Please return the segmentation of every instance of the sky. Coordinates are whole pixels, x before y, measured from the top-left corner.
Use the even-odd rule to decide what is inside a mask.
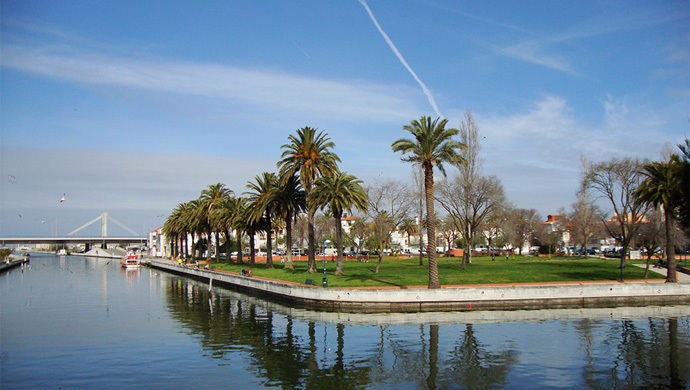
[[[593,163],[626,156],[660,160],[662,151],[684,141],[690,135],[690,3],[683,1],[403,1],[383,0],[186,2],[182,1],[2,1],[0,11],[0,237],[64,236],[104,213],[141,235],[160,226],[177,204],[197,198],[205,187],[220,182],[241,196],[249,182],[264,171],[274,172],[289,135],[306,126],[320,129],[334,142],[341,169],[362,179],[365,185],[388,179],[412,183],[412,167],[391,150],[392,141],[410,136],[401,127],[422,116],[443,117],[456,129],[469,109],[479,129],[484,174],[499,177],[509,201],[518,208],[535,208],[543,217],[571,207],[581,179],[581,156]],[[75,235],[100,235],[100,224],[94,224]],[[131,235],[111,222],[108,235]],[[450,179],[458,170],[446,169]]]

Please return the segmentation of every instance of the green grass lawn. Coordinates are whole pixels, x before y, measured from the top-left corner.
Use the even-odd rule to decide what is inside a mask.
[[[472,264],[468,264],[465,271],[461,270],[460,258],[438,258],[439,277],[442,285],[453,285],[495,283],[548,282],[569,281],[617,281],[620,275],[618,259],[587,259],[576,257],[547,259],[512,255],[509,261],[498,257],[493,262],[489,256],[473,257]],[[377,258],[372,258],[367,262],[345,261],[344,268],[345,276],[334,276],[336,264],[329,260],[325,263],[329,287],[370,287],[393,286],[428,286],[428,263],[425,257],[424,266],[419,266],[419,258],[403,259],[384,258],[379,273],[375,273]],[[295,270],[284,269],[280,262],[274,262],[274,269],[266,269],[264,264],[258,263],[254,265],[225,263],[211,264],[217,269],[237,272],[251,267],[253,275],[294,282],[304,283],[306,279],[312,279],[317,286],[321,285],[323,274],[323,261],[317,260],[318,273],[306,274],[307,261],[295,262]],[[628,261],[624,273],[624,280],[643,279],[645,270],[632,265],[633,261]],[[650,271],[649,279],[664,279],[662,275]],[[636,263],[644,263],[636,259]]]

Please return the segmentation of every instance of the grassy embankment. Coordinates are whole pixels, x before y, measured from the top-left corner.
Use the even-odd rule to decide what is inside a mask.
[[[522,256],[512,256],[508,261],[503,257],[498,257],[493,262],[489,256],[473,257],[472,264],[468,264],[465,271],[461,270],[460,258],[442,257],[438,259],[439,277],[442,285],[458,285],[496,283],[556,282],[589,281],[617,281],[620,275],[618,259],[608,259],[572,257],[548,259]],[[371,287],[400,286],[428,286],[428,265],[426,257],[423,266],[419,266],[419,258],[401,259],[384,257],[379,273],[375,273],[377,258],[371,258],[369,262],[345,261],[344,268],[345,276],[334,276],[336,264],[329,260],[325,263],[329,287]],[[212,264],[215,269],[239,272],[243,269],[251,268],[253,275],[275,279],[302,283],[311,278],[317,286],[321,285],[323,274],[323,260],[317,260],[318,273],[306,274],[307,261],[295,261],[295,270],[284,269],[283,264],[274,261],[274,269],[266,269],[264,264],[242,264],[224,263]],[[625,280],[644,279],[644,269],[632,265],[633,261],[628,260],[624,273]],[[662,275],[650,271],[649,279],[664,279]],[[633,263],[645,263],[636,259]]]

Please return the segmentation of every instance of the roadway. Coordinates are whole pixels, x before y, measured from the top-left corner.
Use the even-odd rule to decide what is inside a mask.
[[[85,244],[89,245],[96,244],[132,244],[136,243],[141,244],[147,243],[147,237],[0,237],[0,246],[3,246],[11,244],[27,245],[34,244]]]

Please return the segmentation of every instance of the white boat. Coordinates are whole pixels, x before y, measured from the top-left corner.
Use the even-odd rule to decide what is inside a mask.
[[[140,267],[140,261],[138,257],[134,252],[130,251],[125,258],[120,261],[121,266],[128,269],[131,268],[136,268]]]
[[[56,255],[59,256],[64,256],[68,255],[67,251],[64,249],[60,249],[56,251]]]

